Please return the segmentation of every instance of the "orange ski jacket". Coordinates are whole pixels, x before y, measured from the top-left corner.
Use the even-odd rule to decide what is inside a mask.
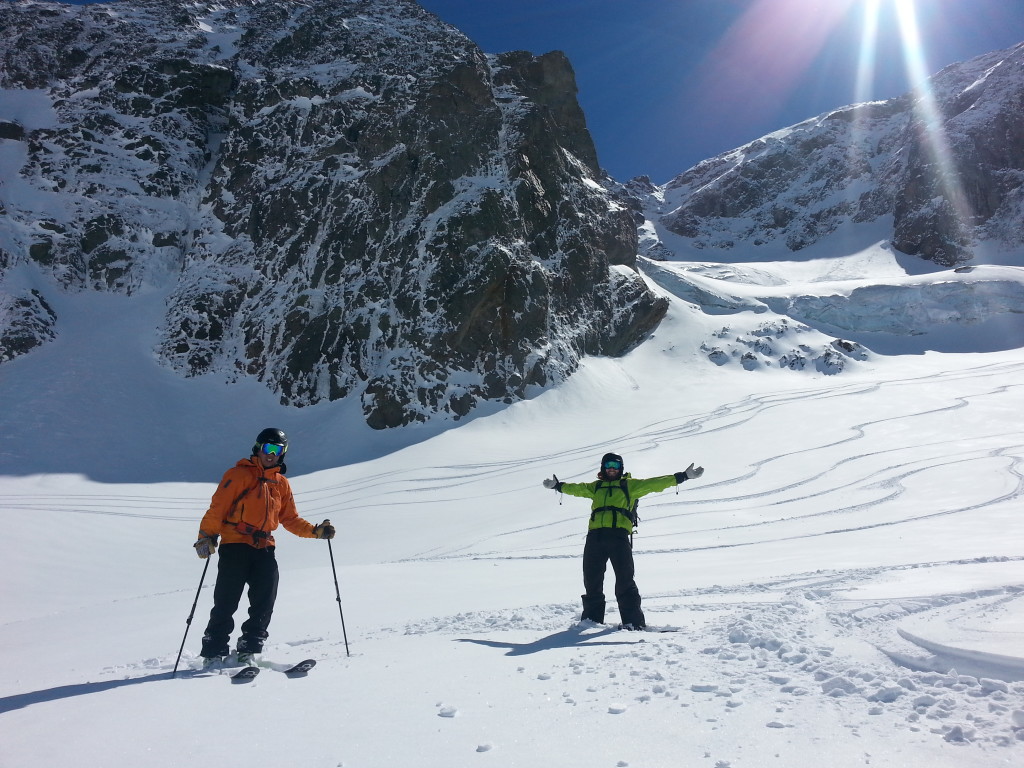
[[[273,532],[281,524],[290,532],[300,537],[315,538],[313,525],[298,515],[288,479],[280,471],[280,467],[262,468],[253,458],[240,460],[225,473],[201,522],[199,537],[220,535],[222,543],[244,543],[259,549],[275,546]]]

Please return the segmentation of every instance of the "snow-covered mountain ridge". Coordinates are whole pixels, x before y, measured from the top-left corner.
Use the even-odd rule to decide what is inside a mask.
[[[975,351],[1011,348],[1024,344],[1024,108],[1024,44],[946,68],[931,78],[928,89],[893,100],[851,106],[804,121],[695,166],[659,188],[639,178],[626,185],[641,224],[639,245],[644,273],[667,290],[724,321],[700,346],[709,360],[719,365],[734,363],[750,370],[811,370],[834,374],[874,353],[929,349]]]
[[[1020,249],[1024,235],[1024,43],[1007,50],[993,52],[964,63],[951,65],[929,79],[927,88],[893,100],[855,105],[818,116],[701,163],[649,194],[651,217],[690,246],[714,254],[736,248],[754,249],[777,240],[796,253],[850,225],[892,217],[888,239],[898,251],[951,267],[1000,248]]]

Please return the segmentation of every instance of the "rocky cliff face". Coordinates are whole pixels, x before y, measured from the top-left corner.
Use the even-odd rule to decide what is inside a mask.
[[[256,377],[295,406],[359,396],[368,422],[383,429],[445,413],[465,415],[481,400],[509,401],[570,375],[583,354],[621,354],[656,326],[667,309],[632,269],[638,243],[632,215],[609,191],[576,98],[572,68],[561,53],[485,55],[469,40],[408,0],[223,1],[127,0],[81,8],[25,1],[0,7],[3,109],[0,113],[0,158],[6,173],[0,192],[0,361],[25,353],[60,331],[60,318],[46,302],[46,291],[167,292],[168,310],[156,347],[160,361],[187,376]]]
[[[892,243],[898,250],[948,267],[971,260],[977,243],[1021,244],[1024,230],[1024,44],[945,68],[931,79],[927,92],[837,110],[773,134],[724,155],[700,163],[659,190],[658,221],[697,248],[728,249],[739,243],[758,245],[780,240],[794,252],[821,240],[845,224],[892,218]]]

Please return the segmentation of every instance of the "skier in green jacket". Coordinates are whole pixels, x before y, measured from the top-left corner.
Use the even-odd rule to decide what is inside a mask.
[[[704,469],[691,463],[686,470],[669,475],[645,479],[632,478],[624,469],[622,456],[608,452],[602,458],[597,482],[583,483],[563,483],[555,476],[542,482],[544,487],[574,496],[592,499],[592,507],[583,557],[583,571],[585,592],[582,596],[583,608],[581,619],[603,623],[606,604],[603,585],[607,562],[611,562],[615,577],[615,592],[622,625],[626,629],[643,629],[646,625],[639,592],[634,577],[635,570],[630,535],[636,522],[636,501],[639,497],[664,490],[690,479],[702,477]]]

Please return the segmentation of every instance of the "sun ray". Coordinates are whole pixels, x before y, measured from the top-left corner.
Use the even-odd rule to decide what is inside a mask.
[[[880,6],[880,0],[865,0],[863,10],[862,31],[855,86],[855,102],[860,103],[871,100],[877,53],[877,46]]]
[[[872,100],[873,88],[877,57],[877,45],[881,0],[864,0],[862,14],[862,29],[854,87],[855,104],[862,104]],[[850,143],[847,149],[847,164],[855,173],[862,165],[869,163],[870,151],[866,146],[868,111],[855,108],[854,117],[851,127]],[[851,188],[850,193],[851,197],[856,195],[857,189]]]
[[[920,126],[920,139],[932,167],[939,191],[952,208],[960,226],[964,229],[970,228],[973,218],[973,212],[964,191],[945,129],[943,116],[928,78],[925,53],[920,35],[915,0],[892,0],[895,4],[907,77],[914,87],[914,110]]]

